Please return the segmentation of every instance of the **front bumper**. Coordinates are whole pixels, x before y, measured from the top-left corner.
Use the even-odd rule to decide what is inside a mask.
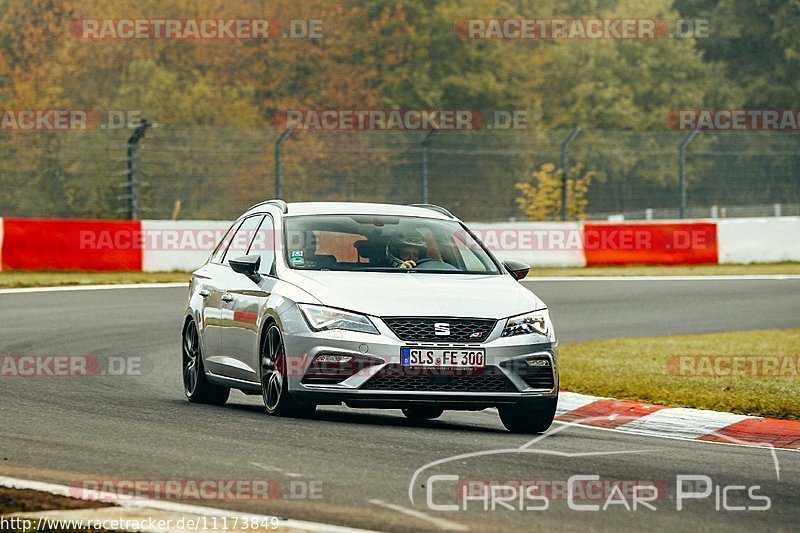
[[[492,406],[519,405],[535,408],[557,397],[559,382],[558,349],[556,340],[533,334],[501,338],[503,324],[501,320],[483,343],[417,343],[400,340],[380,319],[370,316],[380,335],[337,330],[317,332],[310,330],[296,307],[282,316],[285,335],[284,341],[289,365],[289,391],[300,401],[319,404],[346,404],[353,407],[380,407],[393,408],[422,403],[434,403],[445,409],[481,409]],[[486,371],[492,374],[491,386],[482,391],[480,373],[472,383],[468,377],[460,378],[457,384],[450,383],[447,376],[437,375],[431,379],[429,387],[418,379],[406,387],[401,375],[389,388],[383,379],[379,388],[375,385],[387,372],[398,370],[401,363],[400,348],[420,346],[442,348],[482,348],[486,354]],[[375,360],[375,364],[364,367],[351,376],[336,383],[304,383],[303,379],[316,356],[321,354],[367,356]],[[547,360],[547,366],[536,368],[540,378],[545,370],[549,373],[549,379],[528,379],[525,373],[527,359]]]

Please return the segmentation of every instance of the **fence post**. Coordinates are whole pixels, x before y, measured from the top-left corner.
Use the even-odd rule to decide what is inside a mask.
[[[561,150],[562,185],[561,196],[562,210],[561,217],[562,221],[566,221],[568,213],[567,204],[567,178],[569,159],[569,148],[582,131],[580,127],[577,127],[565,141],[562,145]]]
[[[699,132],[699,130],[694,130],[686,136],[680,146],[679,155],[679,167],[680,189],[680,193],[681,197],[680,202],[680,217],[681,219],[685,218],[687,203],[686,176],[685,169],[686,156],[685,158],[686,149],[695,138]]]
[[[283,195],[282,188],[282,156],[281,149],[286,140],[288,139],[292,132],[292,128],[287,128],[280,136],[276,142],[275,147],[275,199],[282,199]]]
[[[437,130],[431,128],[427,133],[421,142],[422,152],[422,171],[421,194],[422,203],[425,204],[429,203],[429,192],[428,169],[428,148],[432,141],[433,136]]]
[[[146,118],[141,118],[140,125],[135,128],[133,133],[128,140],[127,147],[127,185],[128,215],[130,220],[139,220],[138,182],[136,174],[136,161],[139,141],[145,136],[146,131],[151,125]]]

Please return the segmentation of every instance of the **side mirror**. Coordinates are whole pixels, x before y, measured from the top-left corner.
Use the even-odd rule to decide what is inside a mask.
[[[524,279],[528,274],[530,270],[530,266],[526,264],[516,261],[511,260],[503,261],[503,264],[510,274],[518,281]]]
[[[231,259],[230,258],[229,263],[233,271],[244,275],[256,282],[260,281],[261,277],[258,272],[260,267],[261,257],[258,255],[249,255]]]

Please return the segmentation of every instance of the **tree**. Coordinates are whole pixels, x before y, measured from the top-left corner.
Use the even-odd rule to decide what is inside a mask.
[[[775,0],[675,0],[675,7],[684,19],[704,19],[710,21],[709,38],[695,40],[695,45],[708,64],[714,62],[724,65],[723,75],[716,82],[721,85],[737,85],[743,94],[742,102],[731,102],[721,107],[729,109],[739,105],[749,108],[796,108],[797,95],[800,91],[800,35],[797,30],[800,25],[800,5],[797,1]]]
[[[695,47],[694,39],[679,39],[662,38],[651,40],[565,40],[547,43],[551,48],[542,74],[546,82],[543,86],[542,97],[545,124],[550,128],[580,126],[586,129],[661,130],[665,128],[667,115],[671,109],[691,108],[723,102],[734,108],[738,102],[735,84],[719,83],[724,74],[722,68],[714,62],[704,62],[701,54]],[[583,16],[605,17],[648,18],[661,20],[672,29],[680,16],[659,0],[618,0],[613,6],[585,12]]]
[[[532,180],[528,182],[520,182],[515,185],[522,192],[516,201],[531,221],[538,221],[559,220],[562,214],[562,192],[564,169],[558,169],[551,163],[546,163],[541,166],[539,170],[532,173]],[[593,177],[592,172],[583,172],[582,167],[574,167],[568,174],[566,181],[567,203],[567,217],[571,220],[578,220],[586,218],[586,210],[588,203],[586,196]]]

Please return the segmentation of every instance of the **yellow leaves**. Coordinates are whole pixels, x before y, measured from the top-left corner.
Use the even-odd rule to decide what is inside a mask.
[[[516,200],[517,204],[522,208],[528,218],[533,221],[543,221],[560,219],[562,211],[562,199],[563,171],[551,163],[544,163],[539,170],[532,173],[532,182],[519,182],[514,186],[520,191],[520,195]],[[567,218],[573,220],[586,218],[586,210],[588,203],[587,194],[593,176],[592,172],[583,172],[581,165],[572,169],[566,180],[567,204]]]

